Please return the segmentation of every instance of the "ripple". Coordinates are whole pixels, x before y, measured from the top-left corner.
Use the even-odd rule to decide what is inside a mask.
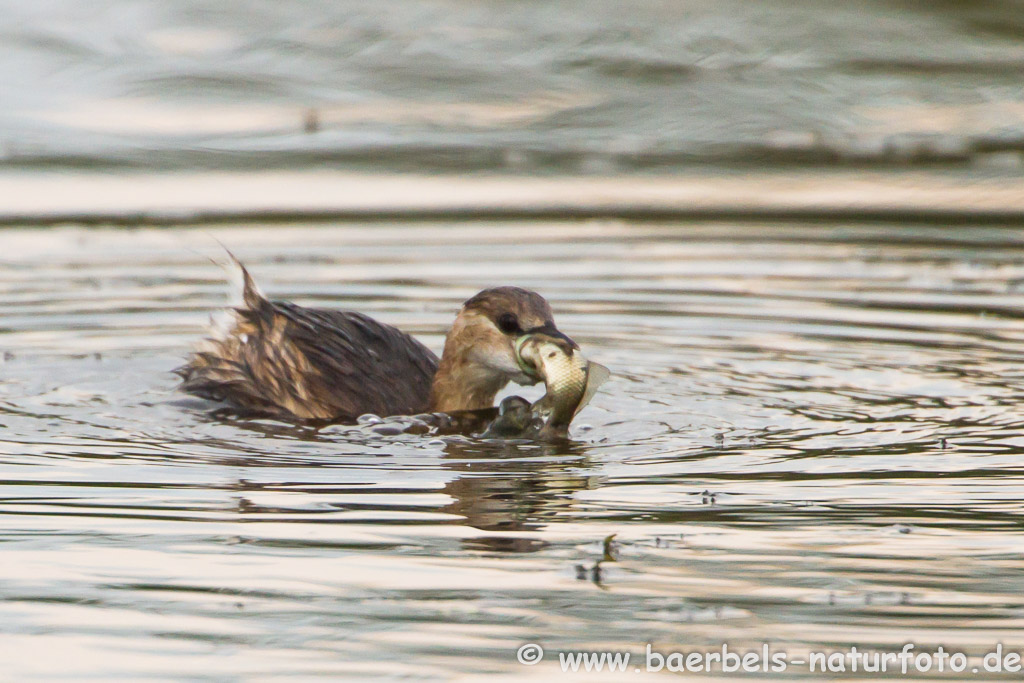
[[[710,645],[789,637],[814,646],[899,642],[905,629],[923,629],[978,652],[1020,629],[1019,539],[1022,433],[1018,298],[1022,244],[1000,229],[956,238],[943,229],[914,227],[891,233],[826,226],[555,224],[438,224],[230,227],[210,231],[237,251],[268,290],[304,303],[360,309],[411,330],[438,351],[455,308],[480,286],[509,281],[549,294],[561,326],[615,373],[562,446],[380,432],[389,422],[315,429],[269,420],[221,420],[175,392],[171,374],[225,295],[220,273],[198,253],[211,247],[208,233],[186,229],[5,231],[9,263],[0,280],[12,303],[1,334],[5,353],[0,384],[0,513],[4,519],[0,598],[8,637],[63,648],[76,671],[100,671],[83,653],[89,648],[130,650],[114,668],[143,678],[184,655],[207,675],[232,661],[225,651],[241,647],[267,671],[293,676],[380,671],[380,657],[406,657],[442,677],[504,669],[515,643],[537,640],[549,648],[592,649],[612,641],[640,651],[645,643]],[[19,657],[21,673],[57,670]]]

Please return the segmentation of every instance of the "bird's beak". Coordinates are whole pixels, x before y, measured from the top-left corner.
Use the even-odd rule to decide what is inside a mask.
[[[540,379],[536,369],[533,365],[522,358],[521,351],[526,342],[540,338],[553,342],[563,348],[567,354],[571,355],[574,351],[579,349],[578,344],[551,324],[547,324],[527,330],[515,340],[515,358],[521,370],[527,375],[535,380]]]

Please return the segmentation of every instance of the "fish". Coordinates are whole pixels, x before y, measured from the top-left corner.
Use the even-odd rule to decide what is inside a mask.
[[[583,357],[577,346],[541,333],[521,336],[516,342],[516,354],[522,366],[532,368],[536,376],[545,382],[546,394],[530,406],[530,412],[544,422],[539,436],[565,436],[572,420],[590,401],[600,386],[610,378],[611,372],[604,366]]]

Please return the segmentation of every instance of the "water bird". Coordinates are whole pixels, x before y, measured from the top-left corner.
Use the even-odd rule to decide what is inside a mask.
[[[510,381],[528,386],[544,379],[543,371],[517,353],[530,340],[543,340],[545,348],[558,348],[571,358],[579,346],[556,327],[550,305],[539,293],[517,287],[505,286],[485,289],[463,303],[446,338],[441,358],[409,334],[357,312],[299,306],[289,302],[271,300],[262,294],[246,268],[231,256],[241,282],[241,304],[229,310],[229,318],[202,341],[184,365],[174,371],[183,378],[179,389],[206,399],[222,402],[247,415],[298,421],[352,423],[365,414],[384,416],[419,414],[429,412],[455,413],[493,408],[495,397]]]

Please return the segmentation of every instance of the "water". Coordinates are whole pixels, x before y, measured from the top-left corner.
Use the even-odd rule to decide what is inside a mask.
[[[1019,2],[743,2],[499,1],[197,0],[0,0],[0,669],[9,680],[295,680],[373,676],[439,679],[559,677],[558,651],[760,649],[763,642],[793,658],[844,648],[964,651],[975,667],[997,645],[1024,651],[1023,393],[1024,389],[1024,155],[1024,13]],[[215,238],[234,248],[273,297],[363,311],[413,333],[438,352],[458,305],[485,285],[519,284],[550,299],[560,326],[615,375],[576,421],[568,446],[379,434],[372,425],[314,430],[267,420],[217,420],[175,389],[177,367],[227,296]],[[536,667],[516,662],[522,644],[539,643],[548,653]],[[786,675],[821,677],[794,663]]]
[[[759,648],[763,641],[792,654],[848,646],[898,651],[906,642],[982,655],[999,643],[1021,650],[1024,604],[1021,524],[1024,240],[1016,229],[854,225],[556,222],[242,225],[209,229],[9,229],[4,232],[1,422],[0,657],[10,678],[259,680],[380,675],[443,679],[490,674],[555,676],[560,649],[689,650],[705,647]],[[217,421],[178,394],[171,374],[225,297],[224,275],[201,255],[216,251],[211,235],[234,247],[270,294],[302,303],[355,308],[407,329],[437,350],[458,303],[484,285],[516,282],[550,298],[560,327],[616,374],[574,424],[574,442],[562,447],[373,434],[370,428],[303,429],[271,421]],[[541,643],[550,653],[539,667],[522,667],[514,653],[525,642]],[[603,540],[614,533],[614,561],[603,560]]]
[[[504,0],[381,0],[241,0],[215,5],[197,0],[0,0],[0,169],[61,168],[144,169],[344,167],[371,170],[476,170],[583,174],[672,170],[706,164],[998,167],[1020,169],[1024,138],[1024,92],[1019,85],[1024,59],[1024,15],[1020,1],[957,2],[870,0],[845,6],[785,0],[757,4],[732,0],[508,2]]]

